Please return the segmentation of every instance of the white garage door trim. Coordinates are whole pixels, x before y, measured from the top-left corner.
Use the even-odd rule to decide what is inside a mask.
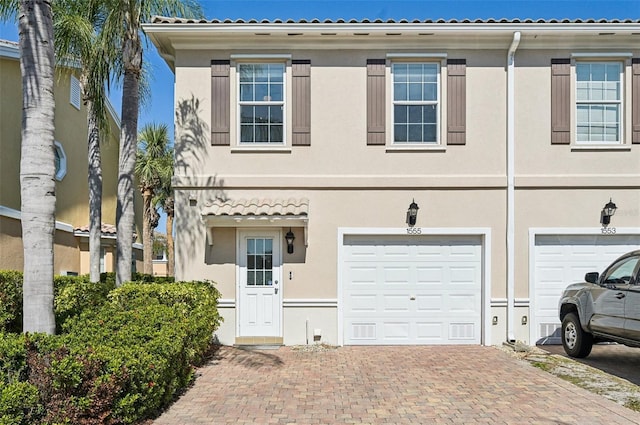
[[[491,228],[416,228],[411,231],[406,228],[338,228],[337,249],[338,260],[337,265],[338,299],[338,343],[344,346],[344,308],[343,295],[345,283],[343,281],[345,260],[344,255],[344,246],[345,236],[404,236],[409,237],[413,235],[420,236],[469,236],[480,237],[482,252],[482,286],[481,293],[482,297],[481,332],[481,345],[491,345],[491,321],[490,317],[491,285]]]
[[[539,325],[536,313],[536,249],[537,238],[540,236],[600,236],[605,237],[610,235],[602,233],[602,228],[598,227],[592,228],[529,228],[529,298],[530,302],[529,309],[529,344],[535,344],[537,337],[537,330]],[[615,228],[615,234],[610,234],[611,237],[622,236],[640,236],[640,228]]]

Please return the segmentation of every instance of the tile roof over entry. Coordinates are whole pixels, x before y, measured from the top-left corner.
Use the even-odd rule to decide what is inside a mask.
[[[270,199],[254,199],[221,200],[216,200],[204,206],[201,211],[201,215],[206,227],[208,244],[213,246],[213,229],[217,227],[269,227],[273,228],[282,227],[303,227],[305,246],[309,243],[307,230],[309,206],[308,198]]]
[[[309,202],[306,198],[298,199],[292,198],[286,200],[280,199],[255,199],[221,200],[216,200],[202,209],[201,214],[204,216],[264,216],[270,217],[283,216],[308,216]]]

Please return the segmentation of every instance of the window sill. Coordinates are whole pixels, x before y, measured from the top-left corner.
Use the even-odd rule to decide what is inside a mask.
[[[291,153],[292,151],[291,146],[236,146],[231,148],[231,153]]]
[[[442,145],[428,144],[430,145],[423,145],[413,144],[401,145],[395,144],[397,145],[386,145],[386,152],[413,152],[418,151],[441,152],[446,152],[446,147]]]
[[[571,151],[631,151],[631,144],[618,144],[616,145],[571,145]]]

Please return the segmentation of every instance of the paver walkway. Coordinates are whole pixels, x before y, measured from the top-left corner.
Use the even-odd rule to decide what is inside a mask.
[[[277,350],[247,351],[230,347],[221,347],[212,361],[198,371],[199,375],[193,387],[155,421],[155,425],[238,424],[543,424],[574,424],[587,425],[640,424],[640,414],[586,391],[517,359],[494,347],[415,346],[411,347],[344,347],[324,352],[301,352],[285,346]]]

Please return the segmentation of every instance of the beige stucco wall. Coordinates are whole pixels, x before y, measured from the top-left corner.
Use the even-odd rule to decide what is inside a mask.
[[[403,228],[406,208],[413,199],[420,205],[418,226],[429,228],[490,228],[492,245],[487,248],[491,271],[490,311],[484,311],[485,318],[498,320],[491,330],[493,344],[507,339],[507,222],[508,208],[513,208],[515,217],[513,334],[517,340],[529,341],[529,318],[530,249],[529,233],[532,228],[587,229],[598,231],[600,210],[611,197],[619,208],[613,222],[616,227],[640,228],[640,163],[636,155],[640,145],[630,145],[631,73],[629,55],[640,56],[636,45],[613,45],[603,39],[573,40],[557,35],[548,39],[524,33],[520,49],[516,51],[514,71],[514,204],[508,206],[507,151],[507,51],[512,37],[505,37],[503,48],[484,48],[481,41],[468,39],[477,49],[460,48],[460,38],[454,48],[439,48],[437,43],[418,48],[384,38],[385,50],[362,48],[329,49],[318,44],[312,49],[262,46],[261,50],[249,46],[249,40],[233,39],[236,50],[209,50],[185,43],[175,49],[176,103],[195,97],[200,103],[198,116],[205,129],[204,135],[186,144],[177,143],[176,194],[176,276],[194,280],[205,277],[217,281],[225,300],[235,300],[236,270],[236,229],[214,228],[214,246],[207,246],[200,209],[214,198],[309,198],[309,247],[300,246],[302,229],[296,228],[296,258],[284,256],[283,274],[296,276],[283,284],[284,298],[336,299],[339,227],[384,228]],[[448,58],[466,58],[466,145],[449,147],[444,143],[437,149],[393,150],[385,146],[366,146],[366,60],[400,52],[443,53]],[[231,54],[290,54],[292,59],[311,59],[311,147],[290,147],[278,152],[247,151],[237,147],[236,82],[234,57],[231,61],[231,146],[210,146],[209,131],[211,120],[211,59],[229,59]],[[552,58],[570,58],[574,52],[613,52],[624,52],[624,146],[584,149],[573,145],[551,145],[551,120],[550,63]],[[285,324],[299,329],[299,321],[316,313],[285,308]],[[430,58],[442,64],[442,108],[446,106],[445,60]],[[285,330],[285,336],[299,344],[301,333]],[[328,322],[334,316],[326,310],[313,320]],[[441,111],[441,141],[447,116]],[[441,35],[443,46],[448,45],[446,35]],[[292,42],[293,46],[304,45],[305,41]],[[387,117],[387,137],[391,133]],[[232,316],[233,307],[224,310]]]
[[[270,155],[267,161],[262,153],[239,153],[227,147],[210,147],[208,134],[194,145],[176,146],[178,167],[175,174],[208,177],[218,176],[233,185],[231,178],[255,174],[265,176],[284,176],[288,179],[318,177],[338,175],[345,184],[362,184],[349,182],[348,178],[378,176],[384,178],[401,175],[429,176],[445,180],[453,176],[498,177],[498,183],[504,184],[503,178],[505,171],[506,81],[503,52],[450,51],[448,56],[467,58],[467,85],[483,86],[482,92],[468,90],[467,105],[467,144],[464,148],[449,146],[445,152],[385,152],[384,147],[366,146],[366,58],[384,58],[388,51],[339,51],[335,52],[291,51],[292,58],[311,59],[311,131],[312,144],[310,148],[296,149],[290,154]],[[200,101],[201,119],[210,129],[210,59],[215,58],[229,58],[229,52],[197,51],[178,54],[176,74],[176,103],[194,96]],[[235,144],[236,119],[232,108],[232,148]],[[426,181],[417,179],[418,186],[434,186]],[[234,102],[234,74],[232,70],[232,106]],[[486,103],[491,103],[495,107],[487,108]],[[316,184],[323,185],[327,183],[318,180]]]

